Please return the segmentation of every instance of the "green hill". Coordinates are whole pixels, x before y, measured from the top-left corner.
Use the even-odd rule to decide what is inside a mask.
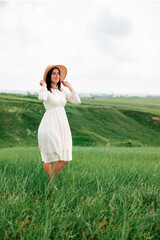
[[[73,138],[73,145],[88,146],[148,146],[160,146],[160,121],[152,119],[152,117],[160,117],[160,98],[154,98],[122,97],[110,98],[81,98],[81,104],[79,105],[68,103],[65,107],[70,125]],[[0,117],[1,121],[0,128],[0,147],[23,146],[34,146],[38,144],[37,139],[37,130],[45,110],[42,102],[38,100],[37,95],[32,95],[10,94],[0,93]]]

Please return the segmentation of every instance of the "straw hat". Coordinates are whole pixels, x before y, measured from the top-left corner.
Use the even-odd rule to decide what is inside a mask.
[[[61,83],[65,78],[67,74],[67,68],[65,66],[61,65],[50,65],[46,67],[43,79],[46,83],[46,78],[48,71],[55,67],[59,68],[61,75],[61,81],[60,79]]]

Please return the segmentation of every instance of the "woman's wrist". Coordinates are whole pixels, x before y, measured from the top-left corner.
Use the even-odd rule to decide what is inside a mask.
[[[69,89],[72,93],[73,88],[69,88]]]

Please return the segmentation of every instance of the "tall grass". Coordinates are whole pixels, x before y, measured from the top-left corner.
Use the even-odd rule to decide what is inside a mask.
[[[1,196],[0,239],[82,239],[160,239],[160,151],[158,148],[129,148],[81,147],[73,147],[73,160],[63,168],[56,178],[55,183],[59,190],[57,192],[52,186],[51,181],[44,172],[39,149],[36,147],[18,148],[5,148],[0,150],[0,168]]]

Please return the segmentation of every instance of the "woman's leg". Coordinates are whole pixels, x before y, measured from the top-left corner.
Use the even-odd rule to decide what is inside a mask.
[[[53,162],[49,163],[44,163],[44,170],[50,177],[54,176],[54,179],[67,163],[69,163],[69,161],[65,161],[59,160],[59,162],[58,160],[54,166],[53,170],[52,171],[52,166]]]
[[[57,161],[53,168],[52,172],[52,176],[54,176],[54,181],[55,179],[55,178],[58,174],[63,168],[68,162],[69,164],[69,161],[64,161],[60,160],[58,161]]]
[[[52,174],[52,166],[53,162],[49,163],[44,163],[44,170],[51,178]]]

